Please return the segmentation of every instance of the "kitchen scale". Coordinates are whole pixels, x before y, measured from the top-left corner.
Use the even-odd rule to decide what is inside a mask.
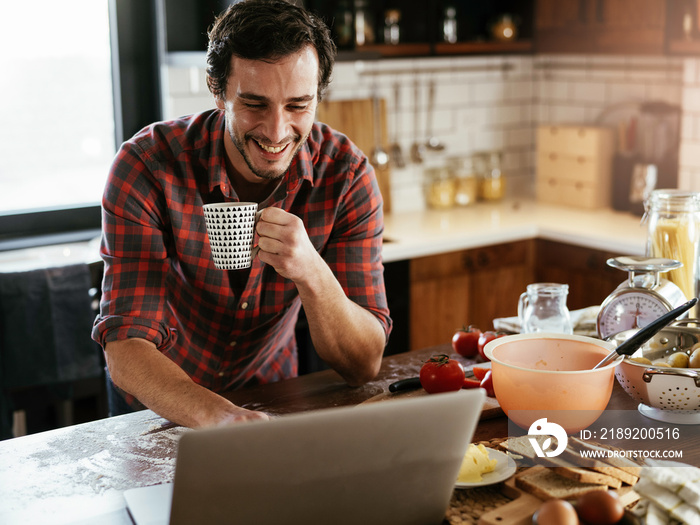
[[[620,284],[602,303],[597,319],[597,331],[600,338],[604,340],[613,335],[626,330],[639,329],[684,303],[688,300],[679,287],[670,281],[661,277],[660,274],[683,266],[681,262],[670,259],[641,256],[620,256],[606,260],[609,266],[628,272],[628,279]]]

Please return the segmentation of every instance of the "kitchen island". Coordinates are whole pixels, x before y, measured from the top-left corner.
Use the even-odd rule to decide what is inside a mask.
[[[187,430],[175,425],[147,410],[139,412],[0,442],[0,522],[5,525],[68,524],[130,525],[130,521],[122,494],[126,489],[173,481],[178,438]],[[442,352],[453,353],[448,345],[392,356],[384,359],[378,378],[361,387],[353,388],[346,385],[336,373],[328,370],[285,381],[232,392],[225,396],[239,405],[278,416],[291,413],[371,402],[391,402],[387,386],[397,380],[417,375],[424,360],[432,354]],[[497,412],[489,411],[488,419],[482,418],[472,441],[485,441],[509,435],[508,419]],[[629,421],[639,425],[659,425],[638,414],[635,402],[616,384],[608,409],[629,411]],[[689,452],[685,461],[691,462],[691,452],[698,451],[699,437],[692,436],[672,445]],[[471,362],[460,357],[466,365]]]

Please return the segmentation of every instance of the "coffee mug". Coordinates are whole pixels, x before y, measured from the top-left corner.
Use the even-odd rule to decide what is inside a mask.
[[[253,245],[256,224],[260,214],[257,210],[257,203],[251,202],[225,202],[206,204],[203,207],[206,228],[214,263],[217,269],[228,270],[249,268],[258,251],[258,247]]]

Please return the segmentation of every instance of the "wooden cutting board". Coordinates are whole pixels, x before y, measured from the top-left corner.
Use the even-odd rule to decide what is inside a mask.
[[[370,158],[376,143],[374,119],[373,99],[336,100],[327,100],[320,103],[317,110],[316,120],[324,123],[345,134]],[[384,212],[388,214],[391,210],[390,175],[390,167],[379,169],[375,168],[376,176],[384,202]],[[380,99],[380,106],[379,125],[381,135],[380,142],[385,151],[389,149],[386,120],[386,104],[384,99]]]
[[[394,399],[401,399],[409,397],[415,397],[429,395],[423,388],[418,388],[418,389],[394,393],[386,392],[376,395],[361,404],[384,401]],[[495,398],[491,397],[486,397],[482,410],[480,418],[482,420],[497,417],[505,414]]]
[[[516,487],[515,482],[515,477],[511,477],[501,485],[501,492],[511,500],[510,502],[484,514],[480,517],[478,525],[501,525],[505,524],[514,525],[532,525],[532,516],[539,508],[542,504],[543,500]],[[629,486],[624,486],[620,489],[614,490],[618,495],[621,502],[626,507],[634,503],[639,500],[639,495]],[[540,466],[530,467],[536,469],[542,469],[547,467]]]

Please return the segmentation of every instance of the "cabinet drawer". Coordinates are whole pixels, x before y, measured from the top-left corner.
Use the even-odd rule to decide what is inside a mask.
[[[576,181],[563,180],[559,178],[538,179],[536,189],[538,200],[559,205],[581,208],[593,209],[608,206],[609,204],[609,192],[599,185]]]
[[[591,184],[599,184],[608,179],[609,167],[598,158],[580,155],[576,156],[551,152],[539,152],[537,160],[537,179],[550,179],[554,178],[574,182],[579,182]]]
[[[441,277],[452,277],[456,275],[468,273],[485,269],[496,269],[518,265],[529,259],[531,252],[531,244],[527,241],[520,241],[506,244],[490,246],[423,257],[412,259],[410,267],[410,281],[414,282]]]
[[[608,128],[585,126],[539,126],[537,134],[537,147],[538,151],[552,152],[564,155],[565,154],[575,156],[606,157],[611,156],[614,147],[612,130]]]

